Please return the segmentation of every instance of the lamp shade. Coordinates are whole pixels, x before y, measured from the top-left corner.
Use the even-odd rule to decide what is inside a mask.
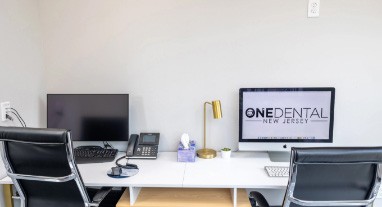
[[[213,115],[214,119],[218,119],[222,118],[222,115],[221,104],[220,100],[214,100],[216,101],[212,101],[212,103]]]

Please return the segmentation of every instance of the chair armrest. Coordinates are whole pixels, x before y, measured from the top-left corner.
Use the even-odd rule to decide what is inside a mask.
[[[259,207],[270,207],[267,201],[264,196],[260,193],[256,191],[251,191],[249,195],[249,199],[251,203],[252,207],[256,207],[256,203],[257,203]]]
[[[112,189],[111,187],[101,187],[103,188],[99,189],[92,199],[91,207],[92,206],[98,206],[97,204],[101,203],[102,201]]]

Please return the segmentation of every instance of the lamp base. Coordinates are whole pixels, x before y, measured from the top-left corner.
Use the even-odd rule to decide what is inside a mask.
[[[203,148],[205,149],[201,149],[197,151],[197,156],[204,159],[210,159],[215,158],[217,154],[215,150],[211,149]]]

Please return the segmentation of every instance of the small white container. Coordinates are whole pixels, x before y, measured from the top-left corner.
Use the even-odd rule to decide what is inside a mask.
[[[223,151],[222,149],[221,154],[222,158],[225,159],[229,159],[231,155],[231,150],[229,151]]]

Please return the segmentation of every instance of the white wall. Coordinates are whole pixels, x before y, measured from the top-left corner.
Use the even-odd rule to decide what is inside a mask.
[[[90,0],[69,0],[61,1],[39,0],[45,45],[47,93],[129,93],[131,97],[131,132],[157,131],[161,133],[160,150],[175,150],[178,139],[182,132],[188,133],[201,144],[203,133],[203,102],[218,99],[222,101],[224,118],[220,120],[208,120],[208,146],[215,148],[227,147],[237,148],[238,132],[238,92],[240,87],[316,87],[333,86],[337,89],[334,138],[337,145],[382,145],[380,135],[382,104],[381,90],[382,46],[382,0],[321,0],[321,18],[307,19],[307,0],[185,0],[181,1],[175,0],[116,0],[112,1]]]
[[[1,43],[0,52],[0,75],[1,79],[0,90],[0,102],[7,101],[11,101],[11,106],[17,110],[23,118],[28,126],[35,127],[42,126],[46,119],[43,117],[45,104],[44,72],[42,42],[39,14],[38,1],[22,0],[0,0],[0,39]],[[21,126],[15,117],[13,122],[0,122],[0,126],[10,126],[14,125]]]
[[[16,108],[24,119],[28,126],[37,127],[42,125],[41,122],[44,122],[43,113],[45,92],[44,85],[44,77],[42,48],[41,31],[39,17],[38,2],[29,0],[0,0],[0,40],[1,44],[0,49],[0,102],[6,101],[10,101],[12,107]],[[20,126],[16,118],[14,122],[0,122],[0,126]],[[5,175],[5,170],[0,160],[0,179]],[[0,198],[0,206],[5,206],[2,196]],[[0,194],[3,195],[3,189],[0,185]]]
[[[177,139],[182,132],[187,132],[201,144],[202,138],[202,105],[205,100],[221,99],[223,106],[224,120],[209,120],[208,142],[213,148],[237,147],[238,125],[238,88],[243,87],[278,87],[333,86],[337,88],[334,141],[340,145],[381,145],[379,129],[382,123],[380,119],[382,100],[381,93],[382,83],[378,81],[382,64],[382,14],[379,10],[382,5],[381,0],[321,0],[321,17],[317,19],[306,19],[307,0],[182,0],[138,0],[68,0],[62,1],[40,0],[0,0],[0,70],[1,74],[0,101],[11,101],[13,106],[18,109],[30,127],[45,126],[45,93],[131,93],[131,132],[152,131],[162,132],[160,150],[175,150]],[[7,122],[0,125],[19,124]],[[0,195],[0,206],[4,205]]]

